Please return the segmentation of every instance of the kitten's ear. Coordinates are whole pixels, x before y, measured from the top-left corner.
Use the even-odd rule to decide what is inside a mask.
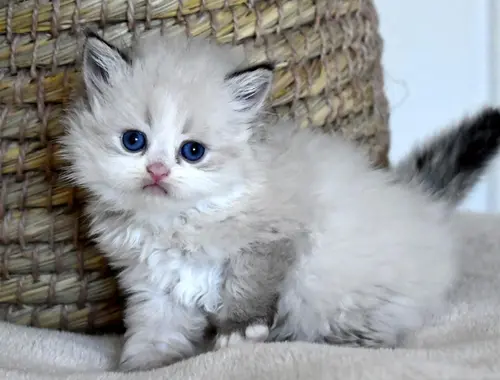
[[[110,83],[110,79],[114,73],[124,70],[130,65],[130,60],[128,56],[116,47],[107,42],[95,33],[91,31],[86,31],[86,40],[83,53],[83,65],[82,69],[84,82],[88,92],[96,91],[101,92]]]
[[[257,113],[262,108],[271,89],[273,77],[273,66],[270,64],[262,64],[264,65],[253,66],[227,75],[225,81],[230,91],[233,101],[233,105],[236,111]]]

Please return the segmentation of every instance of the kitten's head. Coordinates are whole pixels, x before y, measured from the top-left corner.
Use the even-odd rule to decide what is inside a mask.
[[[100,199],[121,209],[136,210],[160,210],[181,205],[189,207],[200,201],[230,197],[256,179],[257,172],[249,140],[252,133],[251,128],[263,107],[272,82],[272,67],[265,65],[238,70],[239,60],[227,49],[204,40],[181,38],[169,39],[156,35],[141,39],[130,55],[126,54],[93,34],[89,34],[85,45],[82,71],[85,96],[74,104],[67,117],[67,134],[62,140],[63,154],[71,163],[71,179]]]

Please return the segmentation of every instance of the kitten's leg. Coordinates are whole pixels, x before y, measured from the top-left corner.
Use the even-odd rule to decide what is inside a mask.
[[[384,348],[393,348],[404,346],[408,335],[423,324],[423,312],[410,298],[393,293],[387,290],[381,292],[369,295],[364,294],[353,297],[358,299],[358,305],[351,305],[352,307],[343,308],[335,314],[335,318],[331,318],[329,322],[331,333],[320,337],[319,341],[331,344],[347,345],[355,347]]]
[[[281,283],[277,311],[279,320],[271,330],[269,340],[274,341],[294,340],[368,347],[397,347],[406,343],[406,338],[421,327],[427,317],[443,304],[454,274],[451,246],[443,243],[441,235],[429,235],[433,240],[425,243],[421,249],[421,236],[410,229],[400,228],[396,247],[392,230],[382,229],[374,239],[360,238],[351,229],[353,224],[337,221],[334,232],[328,233],[315,232],[310,238],[298,241],[296,245],[304,251]],[[400,251],[400,247],[404,248],[408,241],[408,251]]]
[[[217,333],[215,338],[214,347],[215,350],[244,343],[252,343],[263,342],[267,340],[276,312],[276,293],[269,291],[258,298],[259,293],[254,294],[237,292],[231,293],[226,292],[223,303],[224,307],[219,312],[215,318],[214,325],[217,326]],[[245,281],[242,277],[230,279],[228,282],[232,284],[229,288],[234,290],[236,284]],[[254,287],[253,290],[258,291]]]
[[[185,358],[193,356],[204,350],[204,336],[207,325],[207,320],[200,310],[194,307],[190,308],[175,302],[169,295],[161,292],[142,292],[131,295],[128,300],[125,321],[127,328],[124,345],[119,366],[120,370],[126,371],[151,369],[168,365]]]
[[[368,293],[346,295],[337,308],[333,309],[322,309],[320,305],[308,302],[307,297],[303,297],[303,288],[301,295],[293,294],[294,289],[289,289],[286,295],[281,301],[278,307],[279,313],[278,321],[270,333],[269,341],[291,341],[295,340],[361,347],[382,348],[393,348],[403,345],[408,334],[416,329],[422,324],[423,318],[422,312],[410,298],[395,294],[385,289],[378,288]]]
[[[222,294],[224,306],[215,317],[214,325],[218,327],[214,350],[247,342],[263,342],[267,340],[271,326],[275,321],[278,293],[278,287],[285,275],[287,269],[292,261],[293,248],[288,241],[278,241],[272,244],[256,244],[248,249],[242,250],[238,256],[233,257],[226,270],[226,280],[224,284]]]

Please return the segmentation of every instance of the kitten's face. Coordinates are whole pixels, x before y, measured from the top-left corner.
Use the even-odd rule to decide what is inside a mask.
[[[254,179],[255,169],[251,150],[248,144],[251,123],[262,107],[271,83],[272,73],[269,67],[260,67],[234,73],[234,63],[224,57],[225,51],[206,42],[177,40],[170,45],[161,36],[145,41],[141,48],[131,60],[96,36],[90,36],[87,41],[84,57],[83,75],[87,99],[76,104],[68,118],[68,134],[63,140],[63,153],[72,163],[72,179],[98,197],[120,208],[133,210],[164,211],[166,207],[189,207],[202,200],[229,198],[241,191]]]

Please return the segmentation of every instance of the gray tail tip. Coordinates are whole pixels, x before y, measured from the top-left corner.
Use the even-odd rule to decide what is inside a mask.
[[[449,129],[417,148],[395,168],[399,181],[408,182],[416,182],[420,184],[430,193],[440,198],[445,198],[452,203],[456,203],[463,199],[479,179],[490,163],[497,156],[500,146],[500,108],[487,107],[474,115],[465,119],[454,128]]]
[[[431,144],[425,145],[417,151],[416,160],[417,170],[420,172],[426,169],[430,169],[428,165],[436,164],[445,166],[450,174],[464,173],[470,170],[475,171],[479,168],[489,163],[491,159],[495,157],[499,149],[500,143],[500,109],[496,108],[488,107],[475,115],[462,121],[458,127],[444,132],[438,138],[433,140]],[[436,160],[437,156],[441,159]]]
[[[464,121],[461,126],[456,131],[455,139],[450,139],[454,146],[448,148],[452,158],[457,152],[456,163],[456,169],[462,171],[473,171],[485,167],[497,155],[500,145],[500,108],[487,107],[473,117]]]

